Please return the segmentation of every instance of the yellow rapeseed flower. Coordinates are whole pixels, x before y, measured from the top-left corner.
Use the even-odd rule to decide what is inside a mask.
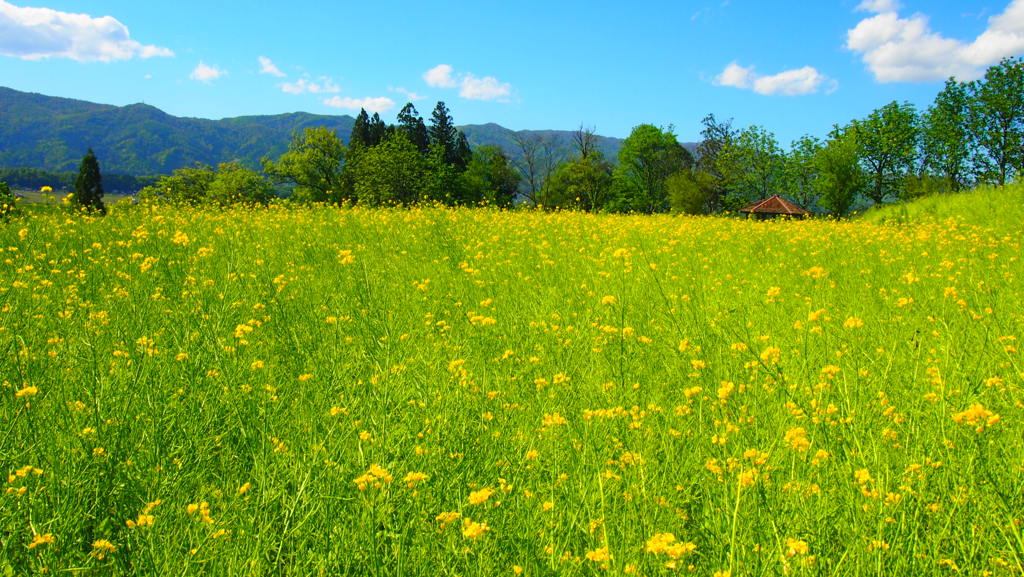
[[[1001,420],[1001,416],[987,409],[980,403],[974,403],[967,409],[961,412],[954,414],[953,418],[955,422],[973,427],[977,433],[981,433],[985,428],[992,427]]]
[[[547,427],[551,427],[557,425],[562,425],[567,424],[567,420],[558,413],[557,412],[550,414],[545,414],[542,422],[542,426]]]
[[[768,365],[773,365],[778,363],[781,358],[781,349],[777,347],[771,346],[764,349],[760,355],[761,362]]]
[[[32,385],[26,386],[16,391],[15,396],[18,397],[34,396],[34,395],[38,394],[39,390],[37,386]]]
[[[485,502],[493,495],[495,491],[489,488],[485,488],[470,493],[468,500],[469,504],[473,505],[477,505]]]
[[[649,553],[656,554],[665,554],[670,558],[674,560],[682,557],[687,554],[696,550],[696,545],[691,542],[685,542],[677,541],[673,533],[659,533],[652,536],[647,542],[644,550]]]
[[[612,556],[610,555],[609,548],[607,546],[586,552],[585,557],[591,561],[597,563],[604,563],[611,560]]]
[[[786,540],[786,554],[788,557],[792,557],[796,555],[807,555],[809,551],[809,546],[806,541],[788,538]]]
[[[55,540],[51,533],[46,533],[44,534],[36,534],[34,535],[31,543],[26,547],[29,549],[33,549],[40,546],[53,543]]]
[[[659,533],[652,536],[647,542],[644,550],[649,553],[656,554],[664,552],[667,546],[674,542],[677,538],[671,533]]]
[[[369,486],[376,488],[382,488],[385,483],[390,483],[393,479],[389,472],[376,464],[372,464],[366,472],[352,481],[356,483],[359,490],[364,490]]]
[[[438,514],[434,519],[439,522],[442,529],[446,527],[447,525],[461,517],[461,514],[457,512],[443,512]]]
[[[92,544],[93,550],[91,555],[100,560],[104,559],[109,554],[116,552],[116,546],[108,540],[104,539],[97,539]]]
[[[489,528],[486,523],[480,522],[474,522],[467,518],[463,520],[463,526],[462,531],[463,537],[470,539],[475,540],[482,536]]]
[[[402,481],[410,488],[414,487],[420,482],[428,480],[429,476],[421,472],[409,472]]]
[[[784,440],[790,447],[793,451],[801,452],[806,451],[810,446],[810,442],[807,438],[807,431],[802,427],[797,427],[789,429],[785,434]]]

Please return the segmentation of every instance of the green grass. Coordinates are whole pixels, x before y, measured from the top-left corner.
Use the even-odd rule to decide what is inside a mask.
[[[992,227],[1005,229],[1011,231],[1019,231],[1024,225],[1024,184],[1012,184],[1001,188],[985,188],[958,194],[941,194],[919,199],[909,202],[890,205],[870,210],[861,217],[866,222],[896,224],[928,220],[941,222],[953,219],[983,227]]]
[[[876,575],[984,574],[1019,575],[1023,568],[1024,328],[1020,235],[1006,234],[1013,222],[987,228],[939,219],[901,224],[620,216],[457,209],[366,210],[332,208],[201,211],[117,206],[102,220],[39,209],[0,226],[0,463],[10,477],[0,500],[0,563],[9,573],[285,575],[585,575],[597,574]],[[665,533],[694,546],[667,550]],[[429,477],[408,487],[410,472]],[[462,515],[443,524],[440,513]]]
[[[20,189],[13,191],[21,197],[20,202],[32,205],[59,205],[63,197],[67,195],[67,192],[57,191],[48,193],[32,190]],[[123,195],[105,194],[103,198],[104,202],[110,204],[124,201],[130,197]]]

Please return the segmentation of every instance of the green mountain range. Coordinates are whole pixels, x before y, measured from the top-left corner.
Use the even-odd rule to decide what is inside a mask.
[[[337,131],[342,138],[347,139],[355,119],[348,116],[324,116],[305,113],[241,117],[218,120],[175,117],[147,104],[136,104],[120,107],[21,92],[0,87],[0,166],[38,168],[57,172],[75,170],[86,150],[91,146],[99,158],[104,172],[131,174],[164,174],[197,162],[211,164],[236,160],[255,168],[264,154],[275,158],[287,149],[292,132],[310,126],[326,126]]]
[[[18,91],[0,86],[0,167],[26,167],[58,172],[76,170],[85,151],[91,147],[95,152],[105,173],[136,175],[168,174],[175,169],[199,163],[212,165],[235,160],[256,169],[262,156],[275,158],[286,151],[292,134],[307,127],[322,126],[335,130],[344,141],[348,141],[354,122],[351,116],[318,115],[301,112],[275,115],[235,117],[217,120],[175,117],[147,104],[133,104],[121,107]],[[573,131],[541,130],[515,131],[491,123],[459,126],[472,146],[497,145],[514,161],[523,156],[517,140],[543,138],[556,161],[567,156],[573,148]],[[622,143],[621,139],[598,136],[596,146],[613,162]],[[420,112],[429,117],[429,110]]]

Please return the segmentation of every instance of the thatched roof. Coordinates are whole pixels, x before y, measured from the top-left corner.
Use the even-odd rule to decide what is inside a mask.
[[[810,214],[806,210],[787,200],[778,195],[774,195],[770,197],[754,203],[741,209],[739,211],[745,213],[768,214],[799,215],[805,215]]]

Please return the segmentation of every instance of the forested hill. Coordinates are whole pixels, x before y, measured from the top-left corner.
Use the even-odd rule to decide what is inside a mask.
[[[351,116],[318,115],[301,112],[286,114],[229,118],[218,120],[175,117],[147,104],[134,104],[121,107],[22,92],[0,86],[0,166],[36,168],[59,172],[76,170],[87,148],[93,148],[104,172],[138,175],[167,174],[175,169],[199,163],[211,165],[236,160],[251,168],[258,168],[260,157],[275,158],[286,151],[293,132],[314,126],[325,126],[336,131],[343,141],[348,142],[354,122]],[[472,146],[497,145],[515,162],[522,156],[524,146],[544,149],[556,161],[565,158],[573,149],[574,131],[544,130],[513,131],[493,123],[460,127]],[[598,136],[597,147],[613,163],[622,143],[621,139]]]
[[[539,148],[538,153],[550,153],[558,160],[571,154],[575,150],[574,131],[546,130],[529,130],[515,131],[493,123],[477,125],[465,125],[459,127],[466,135],[471,147],[493,145],[501,147],[511,159],[515,160],[522,156],[524,146],[528,147],[533,146]],[[596,148],[610,161],[614,162],[623,139],[596,135]]]
[[[96,152],[104,172],[131,174],[159,174],[196,163],[214,164],[236,160],[255,168],[263,155],[275,157],[286,151],[292,132],[308,126],[326,126],[337,131],[343,139],[347,139],[355,119],[349,116],[328,116],[298,113],[269,116],[251,116],[215,120],[175,117],[147,104],[136,104],[120,107],[21,92],[0,87],[0,166],[22,166],[57,171],[75,170],[89,146]]]

